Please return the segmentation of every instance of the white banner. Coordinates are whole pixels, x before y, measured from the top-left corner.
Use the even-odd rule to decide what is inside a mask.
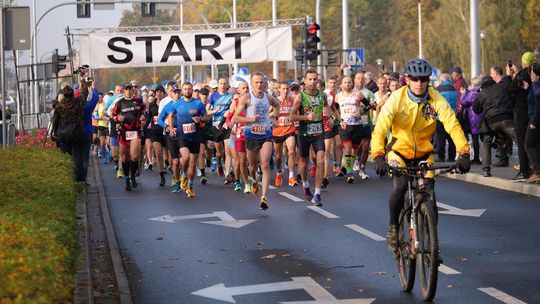
[[[273,28],[241,29],[231,29],[222,31],[204,32],[193,32],[176,34],[172,33],[141,33],[91,34],[86,37],[82,36],[80,40],[80,64],[87,64],[92,68],[152,67],[157,66],[198,65],[244,63],[251,63],[267,61],[292,61],[292,33],[290,27],[275,27]]]

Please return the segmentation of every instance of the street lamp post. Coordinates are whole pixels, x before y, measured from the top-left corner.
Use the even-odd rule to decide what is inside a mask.
[[[481,72],[484,76],[485,70],[485,64],[484,66],[485,60],[485,49],[484,42],[485,36],[486,36],[484,31],[480,31],[480,36],[481,42],[480,47],[481,45]]]

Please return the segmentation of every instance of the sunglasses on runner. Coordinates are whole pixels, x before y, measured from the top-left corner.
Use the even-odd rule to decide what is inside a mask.
[[[430,78],[427,76],[420,76],[422,77],[414,76],[410,76],[408,77],[410,81],[415,82],[420,82],[418,81],[425,83],[425,82],[429,82]]]

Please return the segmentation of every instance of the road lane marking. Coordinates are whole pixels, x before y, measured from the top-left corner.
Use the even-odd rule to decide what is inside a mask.
[[[306,207],[330,219],[335,219],[340,217],[323,209],[319,207],[315,206],[308,206]]]
[[[479,288],[477,289],[481,291],[502,302],[506,304],[526,304],[526,302],[524,302],[505,293],[499,290],[492,287],[488,287],[486,288]]]
[[[438,269],[438,270],[444,274],[449,275],[461,274],[462,273],[445,265],[441,264]]]
[[[353,224],[348,224],[350,225],[344,225],[348,228],[352,229],[352,230],[364,235],[376,241],[383,241],[386,239],[381,236],[372,232],[357,225]]]
[[[304,201],[304,200],[297,197],[293,195],[286,192],[279,192],[279,194],[291,200],[296,202],[300,202]]]

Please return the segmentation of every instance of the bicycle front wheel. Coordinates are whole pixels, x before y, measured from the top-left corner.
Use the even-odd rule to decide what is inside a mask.
[[[436,292],[438,276],[439,256],[439,251],[437,229],[437,224],[433,208],[433,204],[429,201],[423,201],[420,205],[417,222],[417,231],[419,246],[417,253],[417,268],[419,276],[420,288],[423,299],[430,302],[434,297]]]
[[[412,253],[411,248],[413,245],[411,241],[411,237],[409,231],[409,222],[408,213],[406,213],[402,210],[399,217],[400,221],[400,225],[398,227],[398,247],[397,256],[399,277],[401,289],[406,292],[410,292],[414,286],[416,262],[415,257]]]

